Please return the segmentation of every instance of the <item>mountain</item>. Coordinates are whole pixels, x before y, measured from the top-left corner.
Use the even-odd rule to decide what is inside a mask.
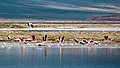
[[[89,20],[97,20],[101,21],[99,20],[104,21],[120,21],[120,14],[116,14],[114,15],[101,16],[98,16],[86,19]]]

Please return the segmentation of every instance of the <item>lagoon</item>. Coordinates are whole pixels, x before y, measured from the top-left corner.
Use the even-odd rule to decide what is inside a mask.
[[[43,46],[44,47],[39,47],[33,46],[36,44],[29,44],[13,43],[9,43],[3,42],[5,43],[1,43],[2,46],[0,46],[0,68],[81,68],[79,67],[84,68],[119,68],[120,66],[120,62],[119,64],[120,58],[120,50],[119,46],[120,44],[100,44],[98,48],[98,45],[97,47],[91,46],[93,47],[75,45],[75,48],[74,45],[68,45],[60,47],[54,45],[49,47]],[[4,44],[4,48],[3,46]]]

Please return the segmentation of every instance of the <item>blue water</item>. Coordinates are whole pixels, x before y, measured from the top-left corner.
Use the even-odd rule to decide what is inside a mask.
[[[120,12],[120,0],[0,0],[0,18],[29,18],[46,19],[69,19],[73,20],[74,18],[74,20],[83,19],[87,19],[91,17],[98,16],[108,15],[115,14],[119,14]]]
[[[9,48],[5,47],[4,48],[0,47],[0,68],[81,68],[79,67],[84,68],[120,68],[120,48],[66,48],[58,47],[54,48],[48,47],[41,47],[43,48],[37,47],[26,47],[21,46],[17,47],[13,47]]]

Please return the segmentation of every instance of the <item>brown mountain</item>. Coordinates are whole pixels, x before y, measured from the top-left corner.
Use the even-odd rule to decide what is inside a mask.
[[[93,18],[89,18],[86,20],[96,20],[109,21],[120,21],[120,14],[116,14],[112,15],[102,16],[91,17]]]

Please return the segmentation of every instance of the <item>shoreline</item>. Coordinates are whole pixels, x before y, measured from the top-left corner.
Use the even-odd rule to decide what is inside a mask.
[[[120,28],[120,24],[33,24],[34,28],[52,28],[50,27],[55,28],[66,28],[64,27],[71,28],[88,28],[93,27],[91,28],[102,27],[107,28],[111,27],[115,28],[113,27],[117,28],[115,27]],[[28,24],[28,23],[24,24],[0,24],[0,28],[32,28],[26,24]]]
[[[62,19],[58,20],[60,19],[55,20],[47,19],[48,20],[42,19],[0,19],[0,23],[7,23],[5,24],[10,23],[8,24],[12,23],[10,24],[15,23],[20,23],[18,24],[22,23],[20,24],[25,23],[29,23],[30,22],[36,24],[34,23],[38,24],[36,23],[41,23],[44,24],[42,23],[51,24],[65,24],[63,23],[70,24],[75,24],[73,23],[80,24],[119,24],[120,22],[120,21],[116,21],[102,20],[66,20]]]
[[[105,35],[109,36],[110,39],[111,37],[111,42],[120,42],[120,32],[109,32],[111,31],[106,32],[102,31],[102,32],[97,31],[95,32],[84,31],[70,32],[37,32],[31,31],[33,32],[18,31],[1,31],[0,34],[0,39],[1,41],[6,40],[7,40],[7,37],[10,36],[13,40],[24,37],[26,39],[31,39],[31,36],[34,35],[36,36],[36,40],[39,40],[37,41],[41,40],[44,35],[48,35],[48,40],[52,41],[56,41],[56,38],[57,40],[59,36],[63,36],[65,37],[65,41],[72,41],[70,40],[76,38],[80,40],[84,39],[88,40],[103,41],[104,41],[104,37]],[[120,28],[120,24],[116,25],[118,24],[33,24],[34,26],[34,28],[39,28],[37,27],[42,28],[52,28],[50,27],[55,28],[71,28],[69,29],[73,28],[71,29],[78,28],[92,28],[90,27],[95,28],[95,27],[102,28],[100,27],[107,28],[111,27],[114,28]],[[32,28],[26,25],[28,24],[0,24],[0,28],[8,28],[6,29],[13,28]]]
[[[75,39],[82,40],[84,39],[89,40],[100,41],[104,41],[104,37],[105,35],[109,36],[109,37],[111,40],[111,42],[120,42],[120,32],[23,32],[19,31],[19,32],[14,31],[10,31],[8,32],[1,32],[0,35],[0,40],[8,40],[7,37],[10,36],[12,40],[18,39],[23,37],[28,40],[32,40],[31,36],[34,35],[35,35],[37,41],[41,41],[43,36],[46,35],[48,35],[48,40],[51,41],[56,41],[59,37],[60,36],[64,36],[65,37],[65,41],[72,41],[72,39],[77,38]]]
[[[19,42],[19,40],[0,40],[0,43],[4,42],[9,43],[24,43],[22,44],[31,43],[42,43],[42,41],[41,40],[37,40],[37,42],[32,42],[32,40],[28,40],[25,42]],[[96,44],[96,45],[105,44],[119,44],[120,42],[108,41],[110,42],[98,41],[100,44]],[[75,41],[66,41],[62,44],[75,44],[79,45],[80,44],[73,42]],[[53,44],[55,43],[60,44],[56,41],[50,41],[46,44]],[[93,45],[95,45],[94,43]],[[79,41],[80,41],[80,40],[79,39]],[[91,44],[90,43],[90,45],[91,45]]]

